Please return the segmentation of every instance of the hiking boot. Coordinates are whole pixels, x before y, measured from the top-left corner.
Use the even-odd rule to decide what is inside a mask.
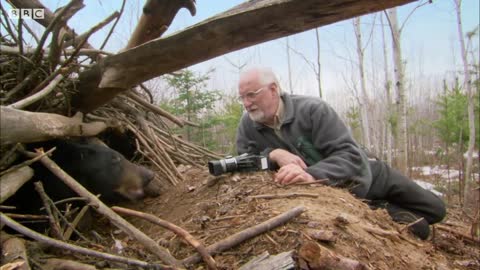
[[[389,212],[392,218],[392,220],[400,224],[408,224],[416,222],[416,223],[408,227],[409,231],[419,238],[423,240],[427,239],[430,233],[429,223],[423,218],[418,217],[412,213],[407,211],[398,211],[400,212],[391,213]]]

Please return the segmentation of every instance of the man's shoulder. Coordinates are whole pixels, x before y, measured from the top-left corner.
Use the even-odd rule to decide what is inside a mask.
[[[293,95],[289,95],[289,97],[296,108],[301,108],[316,107],[320,108],[324,106],[328,106],[328,105],[325,101],[318,97],[313,96],[299,95],[291,94]]]

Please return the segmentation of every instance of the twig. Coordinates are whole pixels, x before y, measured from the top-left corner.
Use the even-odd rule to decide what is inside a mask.
[[[190,244],[199,252],[202,257],[204,261],[209,267],[211,269],[217,269],[216,263],[214,259],[210,255],[207,251],[202,243],[197,240],[188,232],[182,228],[176,225],[164,220],[150,214],[140,212],[125,208],[115,206],[111,208],[116,212],[133,216],[141,218],[146,220],[150,222],[168,229],[184,239]]]
[[[152,111],[153,112],[158,114],[168,119],[179,126],[179,127],[183,127],[184,125],[184,120],[181,120],[168,112],[162,109],[161,108],[147,102],[138,96],[133,93],[129,92],[127,95],[129,97],[134,101],[140,105]]]
[[[5,213],[6,216],[17,219],[23,219],[40,220],[48,220],[48,216],[44,215],[39,215],[21,214],[9,213]]]
[[[165,267],[158,264],[153,264],[135,259],[99,252],[82,247],[60,241],[43,235],[31,230],[16,222],[4,214],[0,212],[0,219],[1,223],[22,234],[35,240],[57,248],[65,250],[69,250],[73,252],[95,257],[107,260],[112,261],[143,267]],[[167,268],[170,269],[176,269],[174,268]]]
[[[450,228],[439,224],[440,225],[436,225],[435,227],[440,230],[445,231],[452,234],[457,236],[468,242],[478,245],[480,244],[480,239],[476,239],[470,236],[453,229]]]
[[[81,49],[90,36],[94,33],[102,28],[113,20],[119,17],[119,13],[116,11],[109,16],[86,32],[78,36],[73,38],[65,43],[65,48],[74,45],[75,41],[78,40],[80,41],[79,46],[74,46],[76,47],[80,49]]]
[[[53,148],[31,159],[14,166],[13,166],[6,170],[1,172],[0,175],[1,176],[15,170],[19,169],[23,167],[28,166],[41,159],[42,157],[46,155],[50,155],[56,148],[57,147],[53,147]],[[17,145],[19,145],[18,143]]]
[[[157,243],[138,229],[129,223],[120,216],[114,212],[94,195],[87,190],[74,179],[64,171],[53,161],[48,156],[44,156],[40,160],[42,164],[46,166],[49,170],[61,180],[70,188],[75,192],[89,200],[89,204],[93,206],[96,211],[104,215],[115,225],[130,236],[134,238],[144,245],[147,249],[158,257],[162,261],[171,265],[180,266],[180,262],[167,252],[164,248],[160,247]],[[34,157],[38,154],[29,152],[26,152],[27,156]]]
[[[30,73],[25,79],[18,84],[11,90],[5,95],[5,101],[7,101],[18,92],[24,89],[34,78],[38,76],[41,70],[40,69],[36,69]]]
[[[53,236],[58,239],[63,240],[64,240],[63,236],[61,232],[60,225],[58,221],[55,217],[51,207],[51,200],[45,192],[42,182],[38,181],[34,183],[35,187],[35,189],[38,193],[43,203],[47,213]]]
[[[303,197],[318,198],[318,194],[304,193],[288,193],[286,194],[268,194],[258,195],[248,196],[248,198],[257,199],[271,199],[284,198],[299,197]]]
[[[8,19],[9,17],[7,11],[2,7],[4,6],[0,5],[0,8],[3,14],[4,14],[5,22],[5,27],[7,31],[11,36],[15,43],[19,43],[18,39],[15,35],[13,31],[9,21]],[[3,20],[2,21],[3,23]]]
[[[409,228],[414,225],[424,220],[423,216],[422,218],[420,218],[417,220],[408,224],[407,224],[400,229],[399,231],[400,233],[404,231],[408,228]]]
[[[79,233],[76,229],[76,227],[90,207],[87,205],[85,205],[78,214],[70,225],[68,222],[69,226],[63,235],[64,239],[66,240],[70,239],[70,238],[74,231],[78,234],[77,235],[81,236],[80,231]],[[84,238],[83,235],[82,238]]]
[[[218,242],[207,247],[208,254],[214,255],[228,249],[233,247],[247,240],[281,225],[296,217],[302,213],[306,210],[304,206],[299,206],[259,224],[242,231],[230,236],[225,239]],[[200,258],[198,254],[196,254],[182,260],[185,265],[188,265],[196,263],[200,261]]]
[[[82,2],[81,0],[72,0],[72,1],[59,11],[58,13],[48,26],[41,37],[38,45],[35,52],[31,58],[32,62],[36,63],[41,57],[43,47],[50,33],[57,23],[65,15],[68,10]]]
[[[122,3],[119,13],[119,15],[109,31],[105,39],[100,47],[100,50],[103,50],[105,46],[113,32],[123,13],[126,1],[127,0],[123,0]]]
[[[36,102],[44,97],[54,90],[59,83],[65,78],[62,74],[58,74],[45,88],[38,92],[24,99],[7,106],[7,107],[17,109],[21,109]]]

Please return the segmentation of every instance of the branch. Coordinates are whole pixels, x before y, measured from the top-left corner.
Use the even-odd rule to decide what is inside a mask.
[[[258,199],[271,199],[286,198],[299,197],[303,197],[318,198],[318,194],[304,193],[289,193],[285,194],[267,194],[250,196],[247,198]]]
[[[131,215],[132,216],[141,218],[146,220],[157,225],[159,225],[173,232],[184,239],[190,244],[199,252],[203,259],[210,269],[217,269],[216,263],[214,259],[210,255],[205,248],[203,244],[196,239],[187,231],[180,227],[176,226],[176,225],[164,220],[150,214],[140,212],[125,208],[115,206],[111,209],[121,214]]]
[[[123,263],[130,265],[135,265],[141,267],[162,267],[161,265],[155,264],[151,264],[147,262],[129,258],[96,251],[82,247],[60,241],[43,235],[27,228],[13,220],[4,214],[0,212],[0,219],[1,223],[22,234],[35,240],[48,245],[58,248],[62,250],[69,250],[78,253],[90,256],[107,260],[112,261]]]
[[[223,240],[207,247],[208,254],[214,255],[237,245],[256,236],[282,225],[292,219],[303,213],[306,209],[302,206],[299,206],[272,218],[266,221],[242,231],[230,236]],[[184,264],[188,265],[196,263],[200,261],[200,257],[196,254],[189,257],[183,260]]]
[[[6,106],[7,108],[16,109],[21,109],[26,107],[38,101],[46,96],[55,89],[58,84],[65,78],[62,74],[58,74],[45,88],[34,94],[22,100],[18,101],[13,104]]]

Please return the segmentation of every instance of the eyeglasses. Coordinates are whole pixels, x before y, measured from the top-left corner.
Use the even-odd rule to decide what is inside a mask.
[[[238,96],[237,99],[239,103],[243,104],[244,100],[246,99],[250,101],[254,100],[259,93],[266,88],[265,87],[265,86],[255,91],[251,91],[246,93],[246,94]]]

